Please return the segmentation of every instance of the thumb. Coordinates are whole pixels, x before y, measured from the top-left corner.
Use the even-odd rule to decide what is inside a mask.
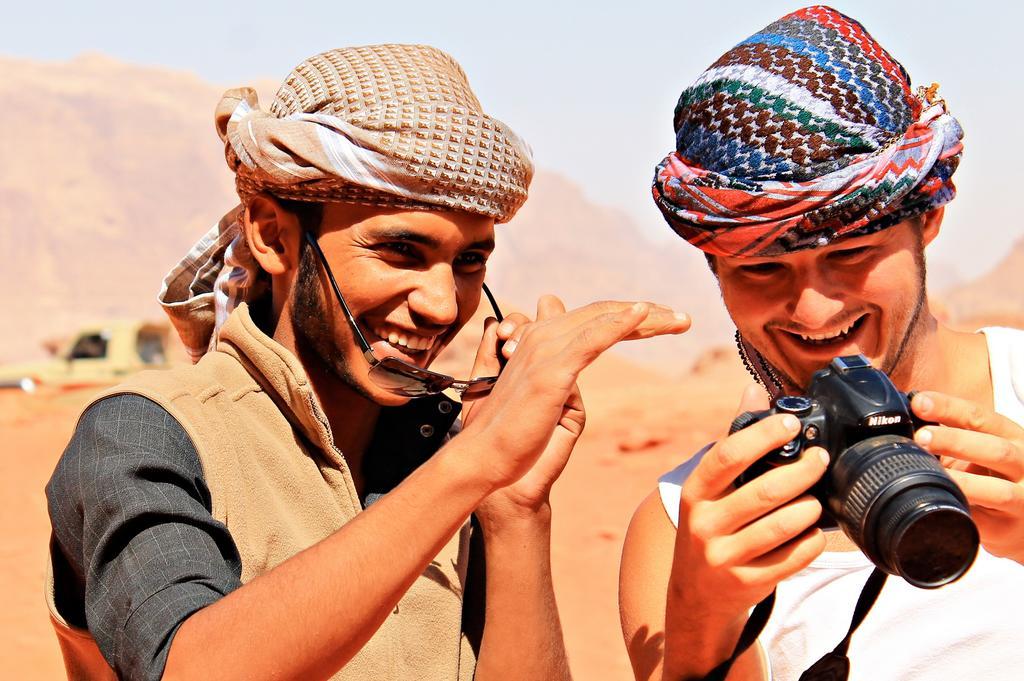
[[[538,321],[551,318],[565,313],[566,309],[564,304],[558,297],[551,294],[544,294],[538,300],[536,318]]]
[[[762,386],[756,383],[750,383],[744,388],[736,414],[737,416],[742,413],[748,411],[756,411],[768,409],[770,405],[767,393]]]

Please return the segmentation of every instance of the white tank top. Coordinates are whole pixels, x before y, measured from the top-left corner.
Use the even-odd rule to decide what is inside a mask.
[[[936,590],[921,590],[896,577],[888,579],[874,607],[852,637],[849,653],[851,681],[981,681],[1024,678],[1024,567],[1012,560],[996,558],[982,550],[969,572],[956,582]],[[779,584],[773,613],[759,640],[768,655],[772,681],[797,680],[801,673],[841,641],[848,629],[857,598],[874,565],[859,551],[824,553],[807,568]],[[1002,328],[986,328],[996,411],[1024,425],[1024,331]],[[658,480],[661,499],[673,525],[677,525],[680,486],[710,446]]]

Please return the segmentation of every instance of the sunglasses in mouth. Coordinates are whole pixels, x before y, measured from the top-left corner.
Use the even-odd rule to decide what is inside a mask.
[[[378,386],[396,395],[407,397],[419,397],[436,394],[448,389],[454,390],[464,396],[479,396],[489,392],[499,377],[493,376],[459,380],[447,375],[432,371],[392,356],[378,357],[360,329],[342,294],[326,258],[315,237],[309,232],[304,232],[305,239],[319,259],[339,304],[349,324],[363,351],[364,356],[370,365],[369,377]],[[483,290],[498,321],[502,322],[503,316],[492,294],[484,283]]]

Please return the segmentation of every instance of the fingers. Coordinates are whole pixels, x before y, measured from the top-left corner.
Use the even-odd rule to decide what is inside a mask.
[[[679,334],[688,330],[691,325],[690,317],[686,313],[678,312],[666,306],[649,302],[644,302],[648,309],[648,314],[634,330],[620,340],[635,340],[670,334]],[[600,301],[588,305],[572,312],[579,312],[582,316],[592,317],[622,311],[635,303],[613,301]]]
[[[828,457],[823,449],[815,447],[804,452],[798,461],[775,468],[746,483],[720,501],[715,530],[720,533],[730,533],[735,532],[803,494],[821,478],[827,468]],[[797,534],[807,526],[796,529]],[[818,515],[821,509],[818,503]]]
[[[677,312],[666,306],[649,302],[640,303],[615,301],[598,301],[565,313],[563,306],[562,312],[551,316],[560,316],[558,322],[569,327],[583,325],[602,316],[624,312],[637,304],[645,305],[649,312],[640,325],[628,335],[626,339],[638,339],[666,333],[682,333],[690,327],[690,319],[688,314]],[[538,314],[540,315],[542,304],[545,310],[554,310],[554,303],[561,305],[560,301],[552,296],[544,296],[538,303]],[[550,297],[555,301],[544,301]]]
[[[621,340],[640,340],[665,335],[679,335],[689,330],[691,326],[691,318],[685,313],[656,309],[652,309],[647,318],[640,323],[635,330]]]
[[[1021,548],[1024,544],[1024,487],[1020,484],[1024,474],[1024,428],[1007,418],[974,402],[930,391],[915,395],[911,405],[915,413],[925,420],[942,424],[921,428],[915,434],[915,441],[940,457],[949,474],[959,486],[968,500],[984,546],[992,554],[1022,561]]]
[[[987,509],[1018,516],[1024,514],[1024,489],[1019,484],[999,478],[960,471],[947,471],[963,492],[972,506],[980,506]]]
[[[911,404],[914,411],[920,418],[956,428],[985,433],[1011,439],[1024,439],[1024,429],[1008,418],[983,407],[975,402],[932,391],[915,394]]]
[[[499,338],[504,341],[503,354],[508,359],[522,341],[523,337],[537,327],[539,322],[547,321],[554,326],[552,333],[569,333],[573,329],[584,327],[597,319],[612,320],[608,315],[626,313],[635,303],[612,301],[600,301],[567,312],[561,300],[551,295],[544,295],[537,302],[537,322],[532,322],[525,315],[514,313],[506,317],[499,330]],[[635,340],[670,334],[680,334],[690,329],[691,321],[687,314],[676,312],[666,306],[650,303],[642,303],[647,306],[648,312],[638,325],[623,337],[616,340]]]
[[[508,359],[514,353],[524,333],[532,322],[526,315],[519,313],[513,313],[506,316],[499,328],[499,338],[504,341],[502,348],[503,358]],[[547,294],[538,299],[537,310],[537,321],[549,319],[565,313],[565,307],[561,300],[553,295]]]
[[[762,420],[719,441],[705,456],[684,485],[684,494],[691,495],[693,499],[712,499],[718,497],[729,489],[736,477],[758,459],[793,439],[799,433],[800,421],[791,414],[780,415],[776,414]]]
[[[1024,492],[1020,485],[998,478],[959,471],[948,471],[951,476],[966,496],[970,505],[971,515],[978,529],[982,544],[989,553],[1001,557],[1011,558],[1020,562],[1021,547],[1024,542],[1024,529],[1021,525],[1021,518],[1024,514]]]
[[[585,320],[578,327],[575,346],[578,353],[588,363],[611,346],[621,341],[654,337],[658,335],[684,333],[690,326],[689,316],[684,313],[677,313],[666,307],[650,303],[632,303],[606,302],[594,303],[562,316],[559,321],[573,322],[575,316]]]
[[[977,506],[972,506],[971,511],[972,518],[976,523],[983,545],[987,551],[993,555],[1020,561],[1019,555],[1022,538],[1018,517],[1001,511],[995,511]]]
[[[485,320],[484,331],[474,361],[471,373],[472,377],[493,376],[500,373],[501,367],[497,354],[498,340],[498,324],[496,318],[489,317]]]
[[[620,311],[604,313],[593,318],[575,329],[567,349],[571,362],[569,369],[576,374],[601,354],[634,331],[650,312],[649,306],[645,303],[636,303]]]
[[[756,520],[738,532],[721,538],[717,543],[716,550],[723,554],[719,559],[730,564],[747,564],[767,555],[803,534],[817,522],[822,512],[822,507],[819,501],[810,495],[805,495]]]
[[[1008,439],[982,432],[976,432],[953,427],[929,427],[920,428],[915,435],[915,441],[933,454],[979,465],[1008,480],[1018,482],[1024,477],[1024,451],[1020,445]]]
[[[524,314],[518,312],[514,312],[505,316],[504,319],[498,327],[497,333],[499,340],[506,341],[512,337],[516,331],[532,321]]]
[[[825,535],[822,530],[815,528],[808,531],[799,537],[752,561],[745,566],[736,568],[736,575],[741,582],[752,585],[774,586],[784,579],[809,566],[825,549]]]
[[[549,351],[564,349],[570,360],[569,372],[577,373],[607,349],[635,330],[650,312],[647,303],[636,303],[628,306],[617,304],[613,306],[595,304],[567,313],[558,311],[565,308],[555,296],[543,296],[538,304],[538,315],[545,317],[535,322],[518,327],[505,345],[507,356],[515,351],[523,341],[536,335],[539,344],[546,344]],[[613,310],[594,315],[594,310]],[[550,343],[554,339],[560,339],[555,343]]]
[[[499,341],[502,341],[501,348],[502,357],[507,360],[515,350],[524,331],[532,321],[526,315],[516,312],[507,315],[498,327],[497,333]]]

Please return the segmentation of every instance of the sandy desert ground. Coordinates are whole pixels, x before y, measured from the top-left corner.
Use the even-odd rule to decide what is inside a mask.
[[[633,509],[654,488],[657,477],[724,432],[734,414],[740,391],[750,381],[731,348],[710,349],[684,372],[663,374],[615,354],[604,355],[580,379],[588,413],[588,426],[570,462],[554,490],[553,570],[565,637],[575,678],[593,681],[632,679],[619,627],[616,601],[618,561],[624,536]],[[42,583],[49,529],[43,487],[73,428],[78,413],[95,391],[87,389],[65,392],[45,388],[32,396],[13,390],[0,391],[0,499],[0,525],[6,533],[0,552],[0,595],[7,606],[0,613],[0,660],[4,660],[3,678],[32,679],[62,678],[63,667],[42,599]],[[981,320],[964,325],[975,328],[989,322],[1024,327],[1024,317],[1013,315],[1007,318]]]
[[[633,508],[653,488],[656,477],[726,426],[746,376],[737,362],[725,353],[704,363],[703,368],[682,378],[660,376],[614,355],[604,358],[585,375],[582,384],[589,415],[588,428],[554,494],[555,517],[553,558],[556,586],[572,666],[576,678],[592,680],[631,678],[619,629],[616,602],[617,565],[623,538]],[[4,660],[3,678],[34,679],[61,678],[63,667],[42,599],[42,583],[49,529],[43,487],[72,430],[79,409],[90,400],[92,389],[70,392],[43,391],[32,396],[16,391],[0,391],[0,484],[2,525],[7,535],[0,551],[0,591],[7,606],[0,613],[0,660]]]

